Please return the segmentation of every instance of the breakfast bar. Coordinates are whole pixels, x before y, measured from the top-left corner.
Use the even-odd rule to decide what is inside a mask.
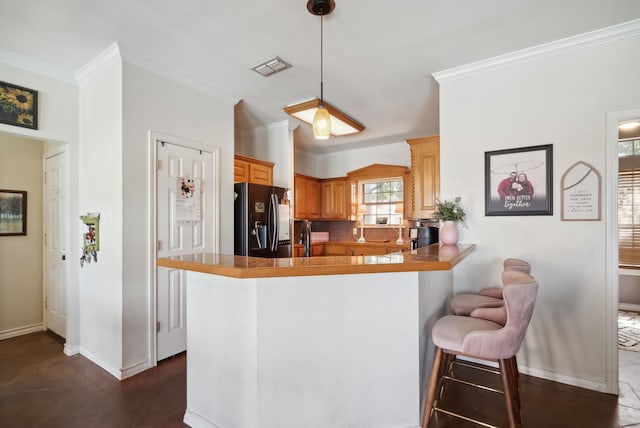
[[[444,313],[453,288],[453,267],[474,251],[475,245],[434,245],[411,251],[375,256],[345,256],[267,259],[207,253],[202,253],[158,259],[158,265],[187,271],[187,408],[183,422],[193,427],[243,428],[247,427],[418,427],[433,350],[429,338],[430,327]]]

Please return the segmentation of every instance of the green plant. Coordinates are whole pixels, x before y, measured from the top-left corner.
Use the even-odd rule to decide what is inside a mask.
[[[464,222],[466,214],[460,206],[461,197],[457,197],[452,201],[445,201],[443,202],[439,200],[436,201],[436,210],[434,213],[434,217],[444,221]]]

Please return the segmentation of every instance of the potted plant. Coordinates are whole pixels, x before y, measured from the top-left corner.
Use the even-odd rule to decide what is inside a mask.
[[[457,226],[457,222],[464,223],[466,214],[460,204],[461,199],[458,195],[453,201],[445,201],[443,202],[439,200],[436,201],[436,210],[433,216],[443,222],[439,232],[440,242],[447,245],[453,245],[457,243],[459,236]]]

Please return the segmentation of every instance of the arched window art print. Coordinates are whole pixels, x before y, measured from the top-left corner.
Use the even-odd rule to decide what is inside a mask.
[[[553,215],[552,203],[553,199],[552,190],[552,145],[535,146],[485,152],[485,216],[541,215]]]
[[[600,220],[601,216],[600,191],[601,193],[601,178],[600,174],[594,167],[583,161],[579,161],[574,164],[563,174],[561,182],[562,194],[562,207],[561,220],[566,221],[577,221]]]

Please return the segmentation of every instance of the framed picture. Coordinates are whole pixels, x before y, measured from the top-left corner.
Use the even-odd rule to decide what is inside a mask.
[[[0,189],[0,236],[6,236],[27,235],[27,191],[4,190]]]
[[[552,144],[485,152],[485,216],[541,215],[553,215],[552,203],[553,199],[552,190]]]
[[[37,129],[38,112],[38,92],[31,89],[0,81],[0,123],[29,128],[33,129]]]

